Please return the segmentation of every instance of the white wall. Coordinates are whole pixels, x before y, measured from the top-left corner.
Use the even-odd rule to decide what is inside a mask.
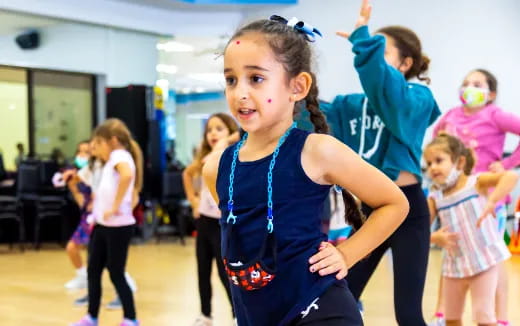
[[[15,34],[11,35],[0,35],[0,64],[89,73],[105,75],[107,86],[124,86],[130,84],[144,84],[151,85],[155,84],[156,76],[155,68],[158,56],[156,48],[157,36],[155,35],[91,25],[74,23],[62,23],[41,28],[41,44],[39,48],[34,50],[21,50],[14,41]]]
[[[431,86],[442,112],[458,104],[457,91],[465,75],[473,68],[482,67],[488,69],[497,76],[499,83],[499,93],[497,103],[506,110],[520,114],[520,105],[517,99],[517,79],[520,74],[519,54],[520,50],[520,1],[516,0],[455,0],[418,1],[414,0],[373,0],[373,13],[370,25],[372,31],[387,25],[404,25],[414,30],[422,40],[425,53],[432,59],[430,74],[432,81]],[[310,0],[301,0],[299,5],[282,9],[276,13],[286,17],[295,16],[306,21],[320,29],[324,33],[324,37],[316,42],[318,69],[318,77],[322,98],[329,100],[335,95],[354,92],[362,90],[353,67],[353,59],[350,43],[334,35],[336,30],[351,31],[358,15],[361,1],[329,0],[324,1]],[[265,11],[256,11],[247,18],[267,17],[274,13]],[[511,151],[516,145],[516,139],[508,138],[506,148]]]

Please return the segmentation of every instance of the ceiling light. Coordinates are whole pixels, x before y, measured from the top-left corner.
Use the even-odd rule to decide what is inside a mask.
[[[178,69],[178,67],[174,65],[158,64],[156,67],[156,71],[158,72],[170,74],[174,74],[177,73]]]
[[[194,51],[194,47],[188,44],[178,42],[174,41],[167,41],[169,42],[162,43],[158,43],[157,45],[157,49],[160,50],[168,52],[192,52]]]

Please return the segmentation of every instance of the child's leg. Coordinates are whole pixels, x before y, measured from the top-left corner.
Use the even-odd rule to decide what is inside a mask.
[[[436,304],[435,313],[436,315],[440,314],[444,315],[444,298],[442,294],[443,292],[442,288],[443,286],[443,279],[442,274],[439,281],[438,292],[437,302]]]
[[[83,267],[83,264],[82,259],[80,253],[80,245],[77,244],[72,241],[67,242],[66,250],[68,255],[72,263],[76,270],[77,270]]]
[[[508,321],[508,312],[507,308],[508,302],[508,275],[505,262],[501,262],[498,266],[499,271],[498,278],[498,282],[496,296],[496,311],[497,321]]]
[[[200,302],[201,304],[201,311],[204,316],[211,317],[211,304],[212,292],[211,283],[212,263],[213,257],[210,238],[211,237],[210,222],[210,218],[202,216],[197,220],[196,256],[197,260],[198,278]]]
[[[495,298],[497,287],[499,271],[499,266],[495,266],[473,277],[470,283],[470,287],[472,302],[473,317],[474,321],[478,323],[479,326],[487,326],[496,325],[495,302]]]
[[[101,287],[101,280],[102,272],[106,264],[107,257],[106,228],[98,225],[94,229],[91,236],[91,240],[89,244],[88,273],[88,282],[89,304],[88,313],[94,318],[98,318],[100,302],[102,292]]]
[[[442,294],[444,302],[444,306],[447,326],[457,326],[462,325],[462,317],[464,309],[466,294],[469,288],[469,278],[453,278],[443,277],[443,281]]]
[[[107,243],[107,267],[109,271],[111,280],[115,287],[123,306],[124,315],[125,319],[136,320],[136,315],[132,291],[131,290],[125,278],[125,269],[130,242],[134,232],[134,225],[129,226],[119,227],[113,227],[105,228],[108,230]]]
[[[392,247],[394,279],[394,299],[396,318],[399,325],[404,326],[426,326],[424,319],[422,308],[422,304],[424,288],[430,245],[430,241],[429,219],[428,215],[420,215],[412,208],[411,212],[407,217],[405,221],[390,238],[390,247]],[[415,203],[410,202],[412,206]]]
[[[350,292],[345,282],[336,282],[320,297],[315,299],[289,326],[359,326],[363,325],[361,315],[357,308],[357,303],[353,296]]]

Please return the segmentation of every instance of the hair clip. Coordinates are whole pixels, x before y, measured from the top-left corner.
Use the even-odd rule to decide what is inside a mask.
[[[270,20],[278,22],[285,24],[290,27],[291,27],[296,31],[303,34],[309,42],[314,42],[316,38],[316,34],[322,37],[322,33],[311,25],[299,20],[298,18],[294,17],[288,20],[283,17],[276,15],[271,15]]]

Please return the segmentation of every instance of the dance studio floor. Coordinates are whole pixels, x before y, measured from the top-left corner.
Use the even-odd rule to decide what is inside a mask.
[[[63,286],[74,274],[63,249],[53,245],[46,245],[38,252],[31,250],[21,253],[15,250],[10,251],[4,246],[0,247],[0,326],[50,326],[67,325],[85,314],[86,308],[73,307],[74,299],[84,294],[84,291],[67,291]],[[128,266],[128,270],[138,283],[138,291],[136,295],[137,312],[143,326],[190,326],[199,312],[199,304],[194,249],[194,243],[191,238],[184,247],[177,243],[169,243],[137,245],[132,246]],[[368,286],[363,298],[365,309],[365,325],[383,326],[394,325],[391,268],[388,257],[385,257]],[[424,300],[425,316],[429,318],[433,313],[436,298],[440,267],[440,251],[432,249]],[[520,311],[517,306],[520,301],[520,257],[514,257],[507,263],[510,276],[510,306],[511,320],[516,325],[520,325]],[[215,326],[231,326],[232,322],[229,304],[214,270],[213,283],[215,288],[213,301]],[[116,326],[121,321],[122,311],[107,311],[103,306],[100,316],[100,326]],[[107,275],[104,275],[103,300],[104,304],[113,298],[115,294]],[[469,308],[465,315],[466,325],[471,325]]]

